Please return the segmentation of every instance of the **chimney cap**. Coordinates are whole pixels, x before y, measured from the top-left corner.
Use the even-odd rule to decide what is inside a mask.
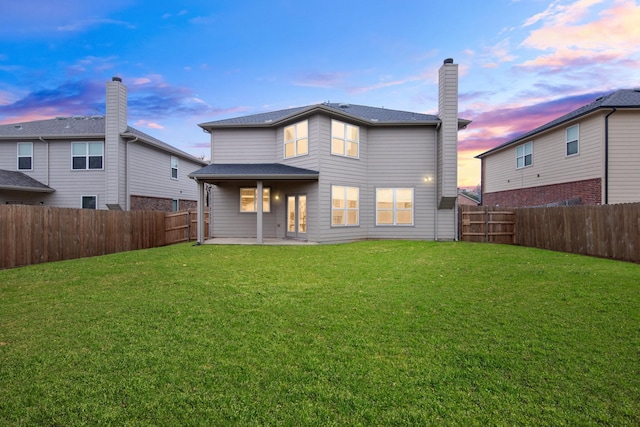
[[[112,76],[112,81],[117,82],[122,82],[122,79],[120,77],[114,76],[113,78]]]
[[[446,59],[445,59],[443,63],[446,64],[453,64],[454,62],[453,58],[448,58]]]

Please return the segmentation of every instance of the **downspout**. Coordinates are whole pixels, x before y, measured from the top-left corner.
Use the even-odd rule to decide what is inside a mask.
[[[138,141],[139,137],[135,137],[134,139],[130,140],[126,140],[125,149],[125,160],[126,164],[125,169],[125,190],[126,194],[125,195],[126,203],[125,210],[128,211],[130,210],[130,163],[129,144]]]
[[[438,157],[439,131],[442,124],[441,121],[437,123],[435,131],[434,157],[435,172],[433,181],[434,183],[434,240],[438,241],[438,184],[439,186],[438,177]]]
[[[605,117],[605,160],[604,169],[605,167],[604,176],[604,194],[605,192],[604,204],[609,204],[608,200],[609,178],[609,116],[610,116],[617,111],[616,107],[612,107],[612,111],[609,112]]]
[[[50,184],[49,159],[49,143],[41,137],[39,137],[39,140],[43,142],[46,146],[46,160],[45,158],[46,164],[46,185],[49,186]]]

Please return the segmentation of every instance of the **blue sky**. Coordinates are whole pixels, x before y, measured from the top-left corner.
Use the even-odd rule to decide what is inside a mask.
[[[460,116],[474,122],[459,135],[459,186],[474,186],[480,182],[480,161],[472,157],[615,89],[640,87],[640,4],[635,0],[501,0],[440,2],[395,0],[361,1],[307,0],[235,1],[33,0],[25,1],[0,0],[0,124],[70,115],[104,113],[105,82],[118,75],[129,88],[129,124],[196,156],[208,155],[209,138],[196,124],[225,118],[329,101],[349,103],[428,113],[437,111],[437,71],[445,58],[452,57],[460,66]]]

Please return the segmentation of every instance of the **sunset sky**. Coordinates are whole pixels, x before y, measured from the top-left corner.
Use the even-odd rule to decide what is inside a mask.
[[[480,162],[474,156],[616,89],[640,87],[640,4],[635,0],[500,0],[435,2],[422,0],[323,0],[219,1],[209,0],[163,1],[133,0],[0,0],[0,124],[70,115],[104,114],[105,82],[118,75],[129,88],[129,124],[196,156],[209,155],[209,138],[196,123],[329,101],[349,103],[434,114],[437,109],[437,71],[445,58],[451,57],[460,67],[460,117],[474,121],[459,137],[459,187],[472,187],[480,183]]]

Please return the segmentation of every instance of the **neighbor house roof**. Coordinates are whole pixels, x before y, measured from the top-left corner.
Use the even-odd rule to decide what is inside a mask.
[[[305,179],[314,180],[318,178],[319,172],[311,170],[275,163],[261,164],[210,164],[188,175],[191,178],[213,180],[235,180],[248,179],[253,180],[258,179],[262,180],[293,179]]]
[[[590,104],[581,107],[569,113],[547,123],[535,129],[525,133],[511,140],[492,149],[480,154],[474,157],[480,158],[511,145],[519,143],[535,135],[580,117],[601,109],[626,108],[640,108],[640,89],[623,89],[598,98]]]
[[[289,121],[296,120],[315,112],[322,111],[332,115],[349,119],[372,126],[379,125],[437,125],[441,120],[434,115],[365,106],[353,104],[337,103],[323,103],[275,111],[227,119],[198,124],[205,129],[232,127],[267,127],[281,125]],[[470,123],[470,120],[459,119],[459,127],[463,127]]]
[[[51,119],[0,125],[0,139],[47,139],[82,138],[105,138],[105,117],[100,115],[92,116],[62,116]],[[128,126],[125,132],[120,135],[127,138],[135,138],[147,144],[204,165],[206,162],[151,136],[132,127]]]
[[[21,172],[4,170],[0,169],[0,189],[5,190],[14,190],[36,192],[54,192],[54,189],[44,184]]]

